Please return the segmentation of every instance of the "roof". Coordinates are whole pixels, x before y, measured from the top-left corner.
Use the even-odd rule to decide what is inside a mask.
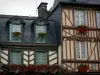
[[[31,16],[26,16],[14,15],[8,15],[0,14],[0,18],[6,18],[10,19],[11,18],[17,16],[22,19],[25,20],[32,20],[37,19],[37,17]]]
[[[59,3],[70,3],[77,4],[81,4],[94,5],[100,5],[100,0],[55,0],[53,6],[54,9]]]
[[[14,21],[18,21],[22,24],[25,24],[25,21],[19,17],[17,16],[15,16],[13,17],[8,20],[7,19],[8,24],[14,22]]]
[[[50,8],[49,12],[50,12],[49,16],[52,14],[59,5],[60,4],[74,4],[74,5],[76,4],[79,5],[77,4],[82,5],[92,5],[93,7],[96,6],[95,8],[98,8],[96,7],[100,6],[100,0],[55,0],[52,7]]]

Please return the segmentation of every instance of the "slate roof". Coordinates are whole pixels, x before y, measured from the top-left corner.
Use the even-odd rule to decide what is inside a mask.
[[[25,20],[34,20],[38,18],[34,16],[26,16],[14,15],[8,15],[0,14],[0,18],[8,18],[9,19],[14,17],[17,16],[22,19]]]
[[[53,6],[54,9],[59,3],[70,3],[77,4],[81,4],[94,5],[100,5],[100,0],[55,0]]]

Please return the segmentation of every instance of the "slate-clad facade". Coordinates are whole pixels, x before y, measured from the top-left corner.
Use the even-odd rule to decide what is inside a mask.
[[[57,48],[58,48],[57,44],[57,40],[55,26],[54,27],[55,23],[53,20],[48,20],[46,15],[43,16],[43,14],[48,13],[47,10],[47,3],[41,3],[38,8],[39,12],[39,16],[37,17],[22,16],[10,15],[0,15],[0,64],[23,64],[27,65],[34,64],[47,64],[51,65],[54,64],[58,64],[58,53]],[[46,39],[47,40],[43,42],[39,41],[39,42],[36,41],[41,40],[37,37],[39,33],[46,33],[47,34]],[[16,35],[17,35],[17,37],[13,37]],[[40,10],[41,8],[41,12]],[[45,29],[45,32],[44,31]]]

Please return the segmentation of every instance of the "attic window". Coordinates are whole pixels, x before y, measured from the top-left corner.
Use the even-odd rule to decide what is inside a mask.
[[[21,40],[21,33],[22,25],[20,24],[21,25],[14,24],[10,24],[9,27],[10,28],[9,31],[10,29],[9,33],[10,37],[8,38],[10,38],[10,42],[20,42]]]
[[[44,25],[40,26],[42,25],[37,25],[35,26],[36,32],[35,30],[36,34],[35,32],[36,36],[36,43],[45,43],[46,41],[47,29],[46,25],[42,26]]]

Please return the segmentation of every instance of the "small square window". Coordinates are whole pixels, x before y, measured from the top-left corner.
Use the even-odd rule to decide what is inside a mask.
[[[36,54],[36,64],[47,64],[47,52],[41,51],[37,51]]]
[[[21,64],[21,52],[19,51],[11,51],[10,54],[10,64]]]

